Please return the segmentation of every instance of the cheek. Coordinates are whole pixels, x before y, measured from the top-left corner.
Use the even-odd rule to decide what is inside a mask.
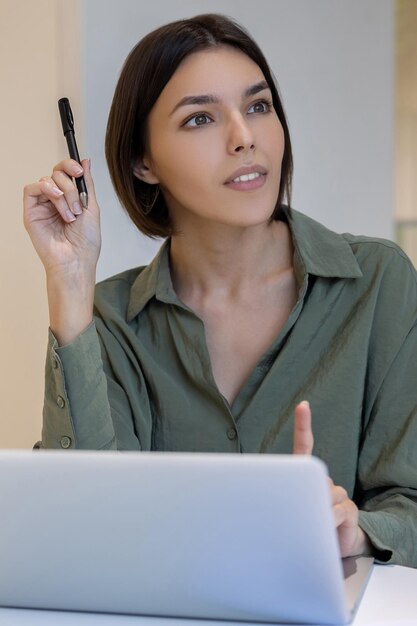
[[[285,143],[284,133],[281,125],[278,120],[278,123],[274,123],[272,127],[269,129],[265,135],[265,138],[268,142],[270,155],[274,155],[274,160],[279,160],[280,165],[282,160],[284,151]]]
[[[203,189],[211,184],[211,177],[218,167],[219,158],[218,147],[214,141],[203,141],[195,136],[178,141],[178,137],[171,141],[166,139],[159,146],[156,142],[152,147],[152,167],[159,180],[162,187],[175,195],[175,191],[180,191],[182,195],[188,195],[192,190]]]
[[[152,169],[156,176],[162,189],[168,188],[169,190],[176,180],[179,184],[183,184],[181,178],[184,169],[178,166],[182,161],[178,147],[165,142],[164,142],[163,146],[153,145],[151,151],[151,157]]]
[[[278,140],[280,145],[280,149],[281,161],[283,156],[285,147],[285,141],[284,132],[281,126],[279,127],[278,136]]]

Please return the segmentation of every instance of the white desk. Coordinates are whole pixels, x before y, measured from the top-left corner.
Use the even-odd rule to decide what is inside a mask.
[[[417,569],[406,568],[397,566],[375,566],[370,580],[356,616],[352,624],[356,626],[417,626]],[[248,622],[227,622],[184,619],[156,618],[129,616],[96,614],[0,608],[0,626],[146,626],[248,626]]]

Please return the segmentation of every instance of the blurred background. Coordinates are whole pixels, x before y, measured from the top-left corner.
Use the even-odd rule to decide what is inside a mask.
[[[57,99],[67,95],[73,107],[80,153],[92,159],[92,169],[102,213],[103,247],[98,270],[98,280],[129,267],[148,263],[162,242],[144,238],[131,226],[113,193],[104,159],[104,134],[112,95],[124,58],[139,39],[149,31],[168,21],[207,12],[218,12],[234,17],[252,34],[263,50],[276,76],[288,119],[293,146],[295,168],[293,206],[339,232],[372,235],[396,240],[417,265],[417,2],[413,0],[256,0],[155,0],[151,3],[133,0],[0,0],[0,76],[2,88],[0,124],[2,200],[1,257],[0,448],[29,448],[40,437],[42,418],[43,377],[48,321],[43,271],[22,224],[22,186],[50,173],[54,164],[68,155],[58,116]]]

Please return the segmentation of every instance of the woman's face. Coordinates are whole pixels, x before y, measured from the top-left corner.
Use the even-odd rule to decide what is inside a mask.
[[[250,226],[269,220],[277,202],[284,145],[283,129],[272,105],[272,96],[261,70],[249,57],[233,48],[225,46],[194,53],[184,60],[166,86],[151,111],[148,122],[148,152],[144,160],[149,182],[158,182],[164,195],[175,228],[183,230],[189,221],[210,221],[233,226]]]

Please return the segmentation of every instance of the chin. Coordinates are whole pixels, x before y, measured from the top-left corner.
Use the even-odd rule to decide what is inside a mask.
[[[239,228],[245,228],[256,227],[269,224],[271,220],[271,211],[269,210],[261,213],[259,211],[258,213],[244,216],[240,215],[235,217],[235,219],[220,219],[219,221],[222,225],[227,226]]]

